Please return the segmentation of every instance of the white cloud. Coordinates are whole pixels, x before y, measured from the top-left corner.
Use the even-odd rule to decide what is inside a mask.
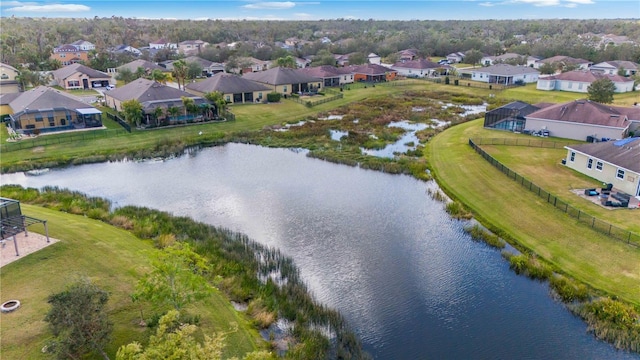
[[[556,6],[560,4],[560,0],[514,0],[513,3],[522,3],[529,4],[540,7],[551,6]]]
[[[80,12],[89,11],[92,9],[88,6],[77,4],[58,4],[36,5],[26,5],[22,4],[22,5],[6,9],[5,11],[20,12]]]
[[[484,3],[479,3],[478,5],[486,7],[491,7],[496,5],[496,3],[488,2],[482,2]]]
[[[575,4],[594,4],[594,1],[590,0],[566,0],[567,2]]]
[[[565,4],[564,7],[569,8],[576,8],[578,5],[575,3],[567,3],[569,4]]]
[[[244,8],[253,10],[260,9],[265,9],[278,10],[289,9],[295,7],[296,3],[288,1],[286,2],[258,2],[245,5],[241,6]]]
[[[29,2],[11,1],[2,1],[4,2],[0,2],[0,6],[4,6],[2,7],[9,6],[16,7],[30,5],[37,5],[37,3],[33,2]]]

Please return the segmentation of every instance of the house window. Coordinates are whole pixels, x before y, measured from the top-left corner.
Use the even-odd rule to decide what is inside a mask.
[[[600,171],[604,170],[603,169],[603,163],[601,161],[597,161],[596,164],[596,169]]]
[[[1,79],[9,79],[9,76],[6,74],[2,74]]]
[[[53,118],[49,118],[49,125],[50,127],[54,127],[55,125],[55,120],[54,122]]]
[[[65,126],[66,124],[66,119],[62,118],[61,117],[60,122],[61,126]]]
[[[593,159],[589,158],[587,162],[587,167],[588,169],[592,169],[593,165]]]
[[[258,93],[258,99],[262,99],[263,98],[263,94],[261,93],[262,92]]]
[[[287,86],[283,86],[283,92],[287,92]]]
[[[572,89],[572,84],[573,86],[572,82],[568,82],[568,86],[567,87],[568,89]]]
[[[581,90],[583,89],[583,83],[579,83],[578,85],[578,89]]]
[[[576,153],[575,152],[571,152],[570,155],[570,161],[573,162],[575,161],[575,157]]]
[[[621,180],[624,179],[625,171],[621,169],[618,169],[616,174],[616,178],[621,179]]]
[[[35,117],[35,121],[38,122],[43,122],[43,120],[42,115],[38,114]]]

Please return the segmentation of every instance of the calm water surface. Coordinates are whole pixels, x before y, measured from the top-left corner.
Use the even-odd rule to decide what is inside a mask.
[[[40,176],[2,175],[2,182],[34,187],[56,185],[111,199],[116,206],[133,205],[152,207],[245,233],[260,243],[278,248],[295,259],[303,277],[318,300],[340,311],[362,339],[367,350],[377,359],[640,359],[635,355],[618,351],[588,334],[584,323],[550,298],[547,285],[532,281],[511,272],[499,252],[471,240],[462,230],[462,223],[449,219],[441,204],[432,200],[425,191],[436,184],[421,182],[406,176],[391,175],[323,162],[286,149],[268,149],[249,145],[230,144],[163,162],[125,162],[87,165],[52,171]]]

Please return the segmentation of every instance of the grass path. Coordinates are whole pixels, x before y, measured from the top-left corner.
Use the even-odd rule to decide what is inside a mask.
[[[533,194],[522,189],[520,185],[509,179],[474,152],[468,144],[469,137],[495,137],[495,133],[482,128],[482,120],[476,120],[449,129],[435,137],[428,145],[427,158],[441,187],[449,194],[464,203],[480,221],[495,229],[502,229],[524,247],[531,250],[569,275],[595,288],[617,296],[640,306],[640,249],[628,246],[589,229],[567,215],[547,204]]]
[[[142,273],[147,270],[148,253],[155,250],[149,242],[140,240],[128,232],[95,220],[29,205],[21,204],[23,214],[48,220],[49,235],[61,241],[3,267],[0,274],[1,293],[0,302],[18,298],[22,306],[15,312],[0,315],[0,332],[2,336],[0,351],[2,359],[44,359],[49,358],[40,352],[49,336],[44,317],[49,308],[46,300],[49,295],[61,291],[78,276],[86,276],[111,294],[108,304],[109,317],[114,323],[113,339],[107,351],[113,359],[119,346],[134,341],[143,341],[146,337],[145,329],[137,325],[140,319],[140,308],[132,303],[129,296]],[[192,307],[186,312],[201,315],[201,329],[209,334],[215,331],[228,330],[231,322],[239,323],[239,331],[228,335],[225,357],[240,356],[258,347],[258,335],[245,318],[237,313],[223,295],[216,292],[205,302]],[[43,225],[33,225],[29,230],[41,232]],[[144,313],[146,318],[153,313],[153,309],[145,308]],[[1,251],[11,251],[14,247],[8,246]]]

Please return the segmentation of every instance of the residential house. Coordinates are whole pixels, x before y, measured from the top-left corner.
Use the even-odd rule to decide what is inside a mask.
[[[5,121],[9,119],[8,115],[12,113],[13,112],[9,106],[10,102],[22,94],[23,93],[17,92],[15,93],[10,93],[0,94],[0,121]]]
[[[183,59],[187,64],[192,63],[197,63],[202,69],[202,76],[206,76],[208,77],[217,73],[225,71],[224,64],[220,63],[212,62],[208,60],[201,58],[197,56],[190,56]],[[173,65],[177,60],[168,60],[159,64],[164,67],[169,71],[173,71],[174,68]]]
[[[381,65],[373,64],[364,64],[362,65],[352,65],[347,67],[348,70],[354,74],[354,81],[359,82],[377,82],[394,81],[398,73],[396,70]]]
[[[68,44],[64,44],[53,49],[50,59],[54,60],[58,60],[64,66],[81,62],[88,62],[89,58],[88,52],[87,50],[83,50],[78,47],[74,45]]]
[[[321,65],[323,66],[310,67],[298,70],[307,75],[315,78],[322,79],[323,87],[335,87],[354,82],[354,74],[349,69],[343,67],[339,68],[329,65]]]
[[[485,113],[484,128],[504,130],[518,132],[522,132],[525,128],[526,116],[541,109],[540,107],[520,101],[515,101]]]
[[[419,51],[416,49],[404,49],[406,50],[402,50],[397,53],[398,59],[398,61],[408,61],[415,60],[419,55]]]
[[[600,72],[607,75],[621,75],[617,72],[622,71],[624,76],[631,76],[635,75],[638,71],[639,66],[635,63],[630,61],[605,61],[591,66],[590,70]]]
[[[336,65],[341,67],[348,66],[349,64],[349,58],[350,54],[335,54],[333,55],[336,61]]]
[[[498,64],[482,68],[478,68],[471,71],[472,76],[472,80],[484,82],[492,84],[498,84],[511,85],[521,83],[532,83],[538,81],[539,72],[537,70],[524,66],[517,66],[506,64]]]
[[[542,65],[547,64],[576,67],[579,70],[587,70],[593,63],[587,60],[582,59],[578,58],[574,58],[567,56],[560,55],[540,60],[535,62],[533,67],[538,70]]]
[[[535,64],[542,59],[541,57],[533,56],[528,56],[527,59],[526,66],[530,67],[535,68]]]
[[[615,93],[621,93],[633,91],[634,82],[633,78],[628,78],[617,75],[606,75],[599,72],[595,72],[588,70],[575,70],[550,76],[538,78],[537,89],[550,91],[554,90],[584,93],[588,93],[588,87],[596,80],[604,78],[610,79],[615,84]]]
[[[582,99],[549,106],[525,116],[526,120],[526,128],[533,131],[546,130],[554,137],[582,140],[607,138],[612,139],[622,139],[628,135],[631,123],[626,114],[615,107]]]
[[[138,49],[129,45],[123,44],[117,46],[110,49],[110,52],[114,54],[127,54],[135,56],[139,56],[143,53]]]
[[[309,45],[313,43],[313,42],[306,40],[300,39],[296,37],[290,37],[285,40],[284,44],[290,48],[297,49],[301,48],[305,45]]]
[[[178,43],[178,52],[188,56],[192,55],[196,55],[200,53],[200,51],[209,45],[209,43],[202,40],[186,40]]]
[[[440,70],[450,67],[447,65],[441,65],[437,63],[432,62],[428,60],[420,58],[420,59],[405,61],[400,61],[392,65],[391,69],[397,71],[397,74],[402,76],[409,77],[419,77],[419,78],[440,76]]]
[[[142,68],[146,74],[150,74],[154,70],[160,70],[164,72],[171,72],[166,68],[161,66],[153,62],[148,61],[146,60],[139,59],[132,61],[116,68],[116,71],[120,71],[124,69],[127,69],[133,73],[137,72],[139,68]]]
[[[192,94],[199,96],[204,97],[206,93],[215,92],[221,92],[226,102],[231,103],[247,103],[262,102],[266,100],[266,94],[272,91],[270,87],[244,78],[234,74],[222,73],[218,73],[213,76],[200,82],[190,83],[186,85],[186,91]]]
[[[70,44],[82,51],[86,51],[95,50],[95,45],[92,43],[88,41],[82,40],[78,40]]]
[[[567,150],[566,166],[581,173],[607,184],[612,184],[614,189],[633,196],[640,196],[640,152],[640,137],[635,137],[616,141],[611,141],[587,144],[580,144],[565,146]]]
[[[242,74],[253,72],[258,72],[267,70],[271,65],[272,61],[265,61],[261,60],[251,57],[242,57],[237,59],[238,67],[231,69],[231,72]]]
[[[134,99],[140,102],[143,108],[143,118],[141,123],[146,126],[158,126],[182,122],[203,120],[195,115],[189,115],[185,109],[182,97],[193,98],[196,106],[203,107],[209,106],[209,102],[199,96],[143,78],[139,78],[123,86],[105,93],[105,101],[106,105],[118,111],[123,111],[122,103],[126,101]],[[180,115],[173,116],[169,114],[170,108],[178,108]],[[155,115],[155,108],[163,108],[162,115],[157,117]]]
[[[243,74],[243,78],[263,84],[271,89],[271,91],[279,93],[285,96],[292,94],[312,92],[318,92],[322,87],[322,80],[318,78],[305,74],[299,70],[280,67],[275,67],[268,70],[259,72],[252,72]]]
[[[31,90],[21,93],[8,103],[11,110],[10,122],[13,129],[20,133],[29,134],[40,132],[52,132],[77,129],[92,128],[102,128],[102,122],[101,111],[85,103],[78,98],[63,91],[44,86],[40,86]]]
[[[102,88],[111,84],[112,79],[109,74],[96,70],[82,64],[76,63],[51,72],[53,79],[53,84],[68,90],[75,89],[87,89]]]
[[[312,61],[313,60],[303,58],[295,57],[296,65],[299,68],[305,68],[309,67]]]
[[[155,41],[149,43],[149,48],[152,49],[168,49],[177,50],[178,48],[178,44],[163,38],[162,38]]]
[[[368,63],[380,65],[381,63],[381,57],[378,55],[374,53],[370,53],[367,57]]]
[[[464,58],[465,58],[465,54],[461,52],[453,52],[455,53],[448,54],[446,57],[447,60],[451,63],[459,63],[463,62]]]
[[[635,136],[640,136],[640,105],[636,105],[631,107],[625,107],[611,106],[616,110],[627,117],[630,122],[629,130],[629,134]]]
[[[509,61],[524,60],[525,56],[519,54],[513,53],[507,53],[497,56],[485,56],[481,58],[480,63],[484,66],[490,66],[496,64],[504,63]]]
[[[0,95],[4,94],[13,93],[17,93],[21,90],[19,81],[19,71],[15,68],[7,64],[0,63]]]

